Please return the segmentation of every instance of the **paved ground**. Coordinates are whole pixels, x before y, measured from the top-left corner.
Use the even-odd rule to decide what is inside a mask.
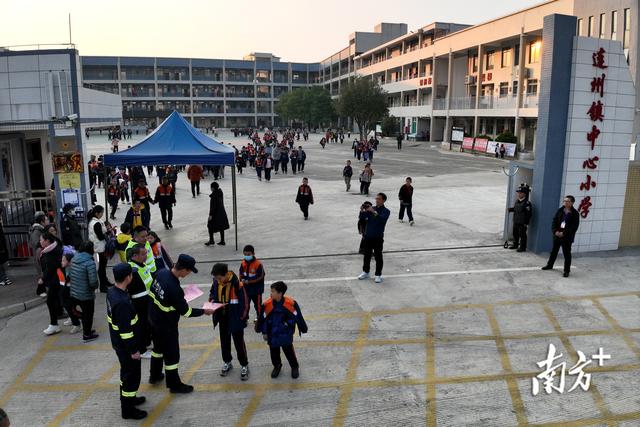
[[[310,332],[296,341],[302,376],[294,381],[286,368],[279,379],[271,381],[268,351],[259,336],[247,331],[251,379],[241,383],[238,372],[224,379],[217,374],[221,364],[217,335],[206,318],[181,321],[182,376],[197,387],[193,395],[173,397],[162,387],[142,386],[150,416],[142,425],[197,425],[414,426],[607,425],[632,426],[640,424],[640,299],[638,249],[575,258],[572,278],[563,280],[559,271],[540,272],[545,258],[530,253],[518,254],[500,248],[506,183],[499,161],[441,152],[420,146],[406,147],[401,153],[383,146],[374,161],[376,176],[371,190],[388,192],[393,216],[397,212],[396,193],[405,175],[413,175],[416,188],[416,227],[390,221],[386,234],[385,281],[382,285],[354,280],[360,269],[354,218],[364,197],[345,193],[340,180],[341,162],[349,156],[348,146],[329,146],[322,152],[316,142],[309,142],[307,174],[317,199],[307,223],[292,202],[299,177],[275,177],[271,183],[259,183],[251,173],[238,179],[240,244],[253,243],[265,261],[268,281],[285,279],[307,318]],[[92,344],[82,345],[79,337],[65,333],[46,339],[40,334],[48,319],[44,307],[13,317],[0,333],[3,362],[0,366],[0,405],[9,411],[15,425],[134,425],[118,419],[117,362],[109,344],[102,297],[98,298],[96,321],[101,338]],[[201,261],[202,273],[185,281],[208,288],[210,262],[229,259],[235,268],[241,258],[232,246],[204,248],[207,197],[192,199],[181,176],[175,230],[159,232],[173,254],[186,250]],[[567,392],[576,379],[568,375],[564,394],[532,396],[532,378],[542,371],[535,363],[544,360],[550,343],[555,345],[570,368],[576,362],[578,349],[590,358],[601,347],[612,357],[600,367],[594,362],[585,369],[591,374],[591,390]],[[230,180],[228,174],[223,183],[230,210]],[[153,223],[157,228],[159,213],[153,208]]]

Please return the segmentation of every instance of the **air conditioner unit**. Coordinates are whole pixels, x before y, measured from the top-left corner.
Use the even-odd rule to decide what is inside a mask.
[[[529,78],[532,76],[533,70],[529,68],[521,68],[520,66],[516,66],[518,67],[515,67],[513,72],[513,76],[516,80],[520,78],[520,73],[523,73],[522,78],[524,79]]]
[[[474,84],[476,81],[476,76],[474,75],[466,75],[464,79],[464,84],[469,85]]]

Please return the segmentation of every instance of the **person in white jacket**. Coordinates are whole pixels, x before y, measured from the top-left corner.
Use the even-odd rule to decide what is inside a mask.
[[[88,226],[88,233],[89,239],[94,245],[94,249],[98,256],[98,275],[100,292],[106,293],[108,288],[114,285],[109,282],[106,273],[106,268],[108,261],[105,250],[106,250],[107,234],[108,229],[105,223],[102,219],[105,211],[103,206],[97,205],[89,211],[88,216],[89,223]]]

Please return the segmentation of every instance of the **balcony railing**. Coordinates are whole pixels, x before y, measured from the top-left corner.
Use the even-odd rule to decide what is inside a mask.
[[[433,109],[436,110],[446,110],[447,108],[447,98],[437,98],[434,100]]]
[[[523,97],[522,104],[522,108],[537,108],[538,106],[538,95],[536,94],[525,94]]]
[[[475,109],[475,105],[476,97],[455,97],[451,99],[451,105],[450,109],[456,110],[467,109]]]

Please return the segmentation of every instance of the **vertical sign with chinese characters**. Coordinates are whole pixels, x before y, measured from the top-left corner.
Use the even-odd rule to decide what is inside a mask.
[[[569,108],[562,189],[562,195],[573,194],[576,200],[575,207],[580,212],[581,222],[574,244],[574,250],[580,252],[614,250],[618,247],[626,187],[630,148],[632,136],[635,101],[635,92],[620,42],[581,37],[575,37],[574,41]]]

